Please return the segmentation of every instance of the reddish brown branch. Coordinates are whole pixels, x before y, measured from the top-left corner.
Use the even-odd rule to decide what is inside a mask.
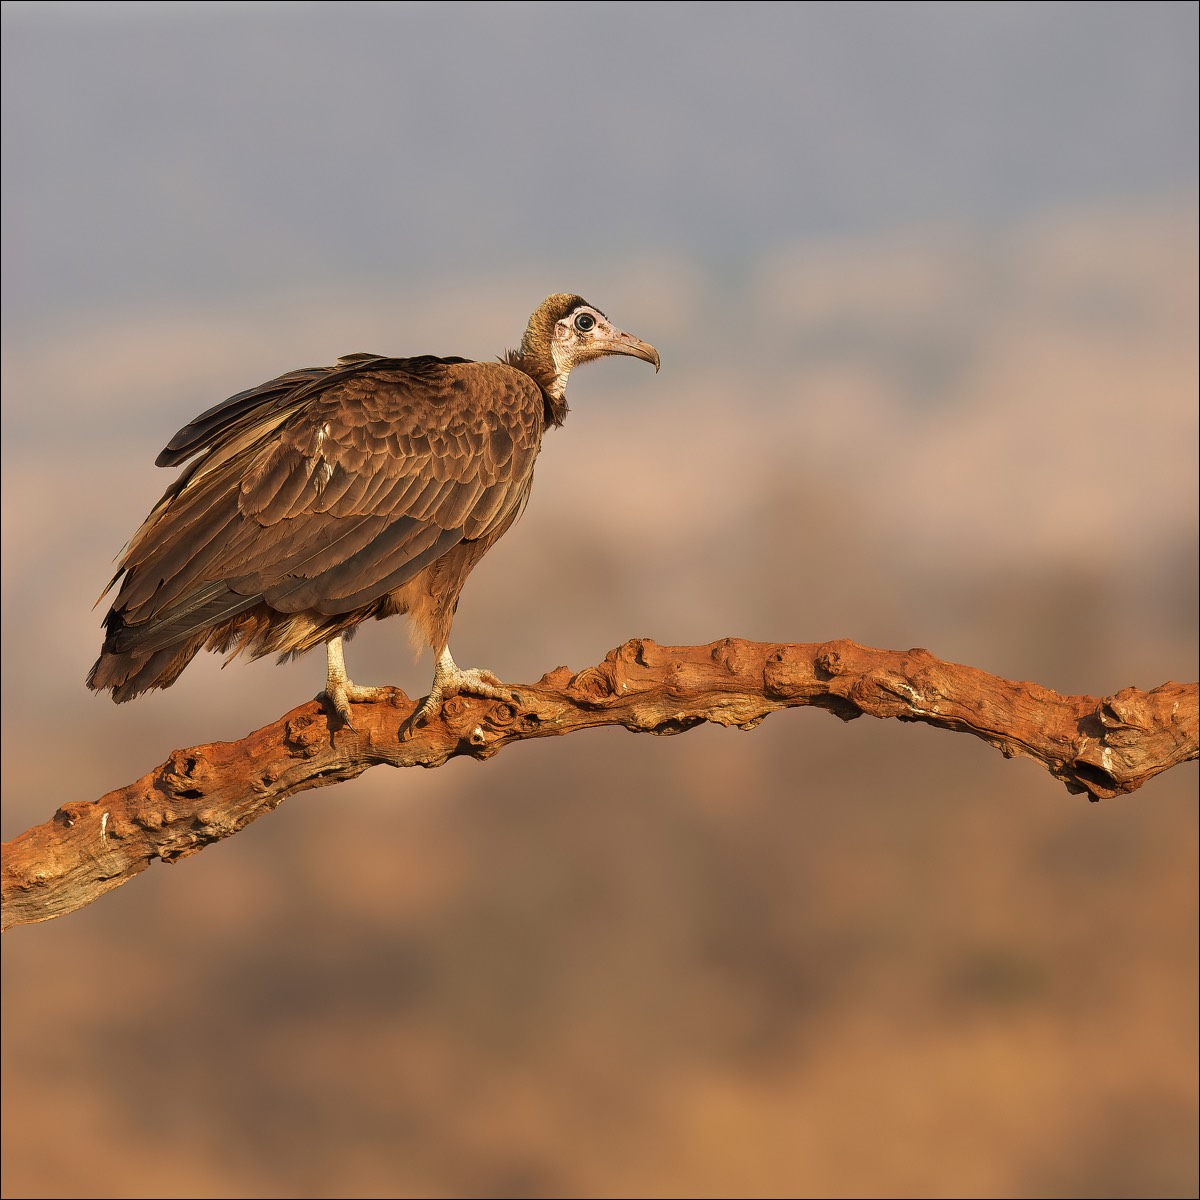
[[[636,732],[678,733],[704,721],[750,729],[778,709],[815,704],[846,720],[865,714],[926,723],[979,736],[1007,755],[1033,757],[1074,792],[1100,799],[1131,792],[1160,772],[1198,756],[1197,685],[1165,684],[1147,693],[1129,687],[1109,697],[1063,696],[1035,684],[1009,682],[974,668],[940,661],[926,650],[881,651],[842,641],[820,644],[765,644],[728,639],[701,647],[667,647],[636,639],[609,653],[603,663],[574,674],[563,666],[519,690],[519,701],[511,704],[461,697],[450,700],[438,716],[404,740],[413,702],[397,689],[386,702],[354,706],[355,730],[335,727],[315,700],[237,741],[178,750],[150,774],[93,802],[67,802],[52,819],[3,845],[3,927],[45,920],[74,911],[133,878],[157,858],[172,862],[234,833],[297,792],[356,777],[374,764],[435,767],[459,754],[488,758],[510,742],[615,724]]]

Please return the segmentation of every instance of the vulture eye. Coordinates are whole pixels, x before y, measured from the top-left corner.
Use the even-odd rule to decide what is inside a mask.
[[[574,319],[574,326],[579,332],[586,333],[591,331],[594,327],[596,323],[595,318],[587,313],[581,313]]]

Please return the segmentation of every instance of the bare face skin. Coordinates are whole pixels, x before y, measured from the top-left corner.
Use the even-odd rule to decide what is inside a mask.
[[[571,369],[585,362],[608,355],[627,355],[652,363],[658,371],[660,363],[659,356],[654,347],[633,335],[616,329],[600,311],[588,305],[579,305],[554,324],[551,348],[556,371],[555,392],[561,397]]]

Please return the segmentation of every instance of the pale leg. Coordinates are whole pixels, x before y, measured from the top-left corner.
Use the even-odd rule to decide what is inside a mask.
[[[327,682],[324,694],[339,716],[349,728],[353,729],[350,706],[350,702],[370,702],[384,698],[390,689],[385,687],[363,686],[356,685],[348,678],[344,659],[343,638],[339,635],[327,641]]]
[[[414,714],[410,727],[419,724],[433,714],[447,698],[458,694],[466,693],[490,699],[511,700],[515,698],[513,692],[503,686],[502,681],[492,672],[481,669],[460,669],[454,661],[447,645],[436,658],[435,675],[431,691]]]

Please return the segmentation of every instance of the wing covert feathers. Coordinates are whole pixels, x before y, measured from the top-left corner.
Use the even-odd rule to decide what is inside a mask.
[[[181,429],[157,458],[160,465],[187,465],[131,540],[111,585],[120,587],[105,622],[106,644],[87,682],[123,701],[149,688],[169,686],[199,649],[289,653],[309,648],[369,617],[401,611],[431,612],[424,629],[432,642],[447,629],[463,580],[485,549],[511,524],[527,497],[543,430],[544,396],[530,377],[505,364],[429,358],[397,359],[355,354],[330,367],[295,371],[231,398]],[[454,552],[461,543],[478,543],[473,549]]]

